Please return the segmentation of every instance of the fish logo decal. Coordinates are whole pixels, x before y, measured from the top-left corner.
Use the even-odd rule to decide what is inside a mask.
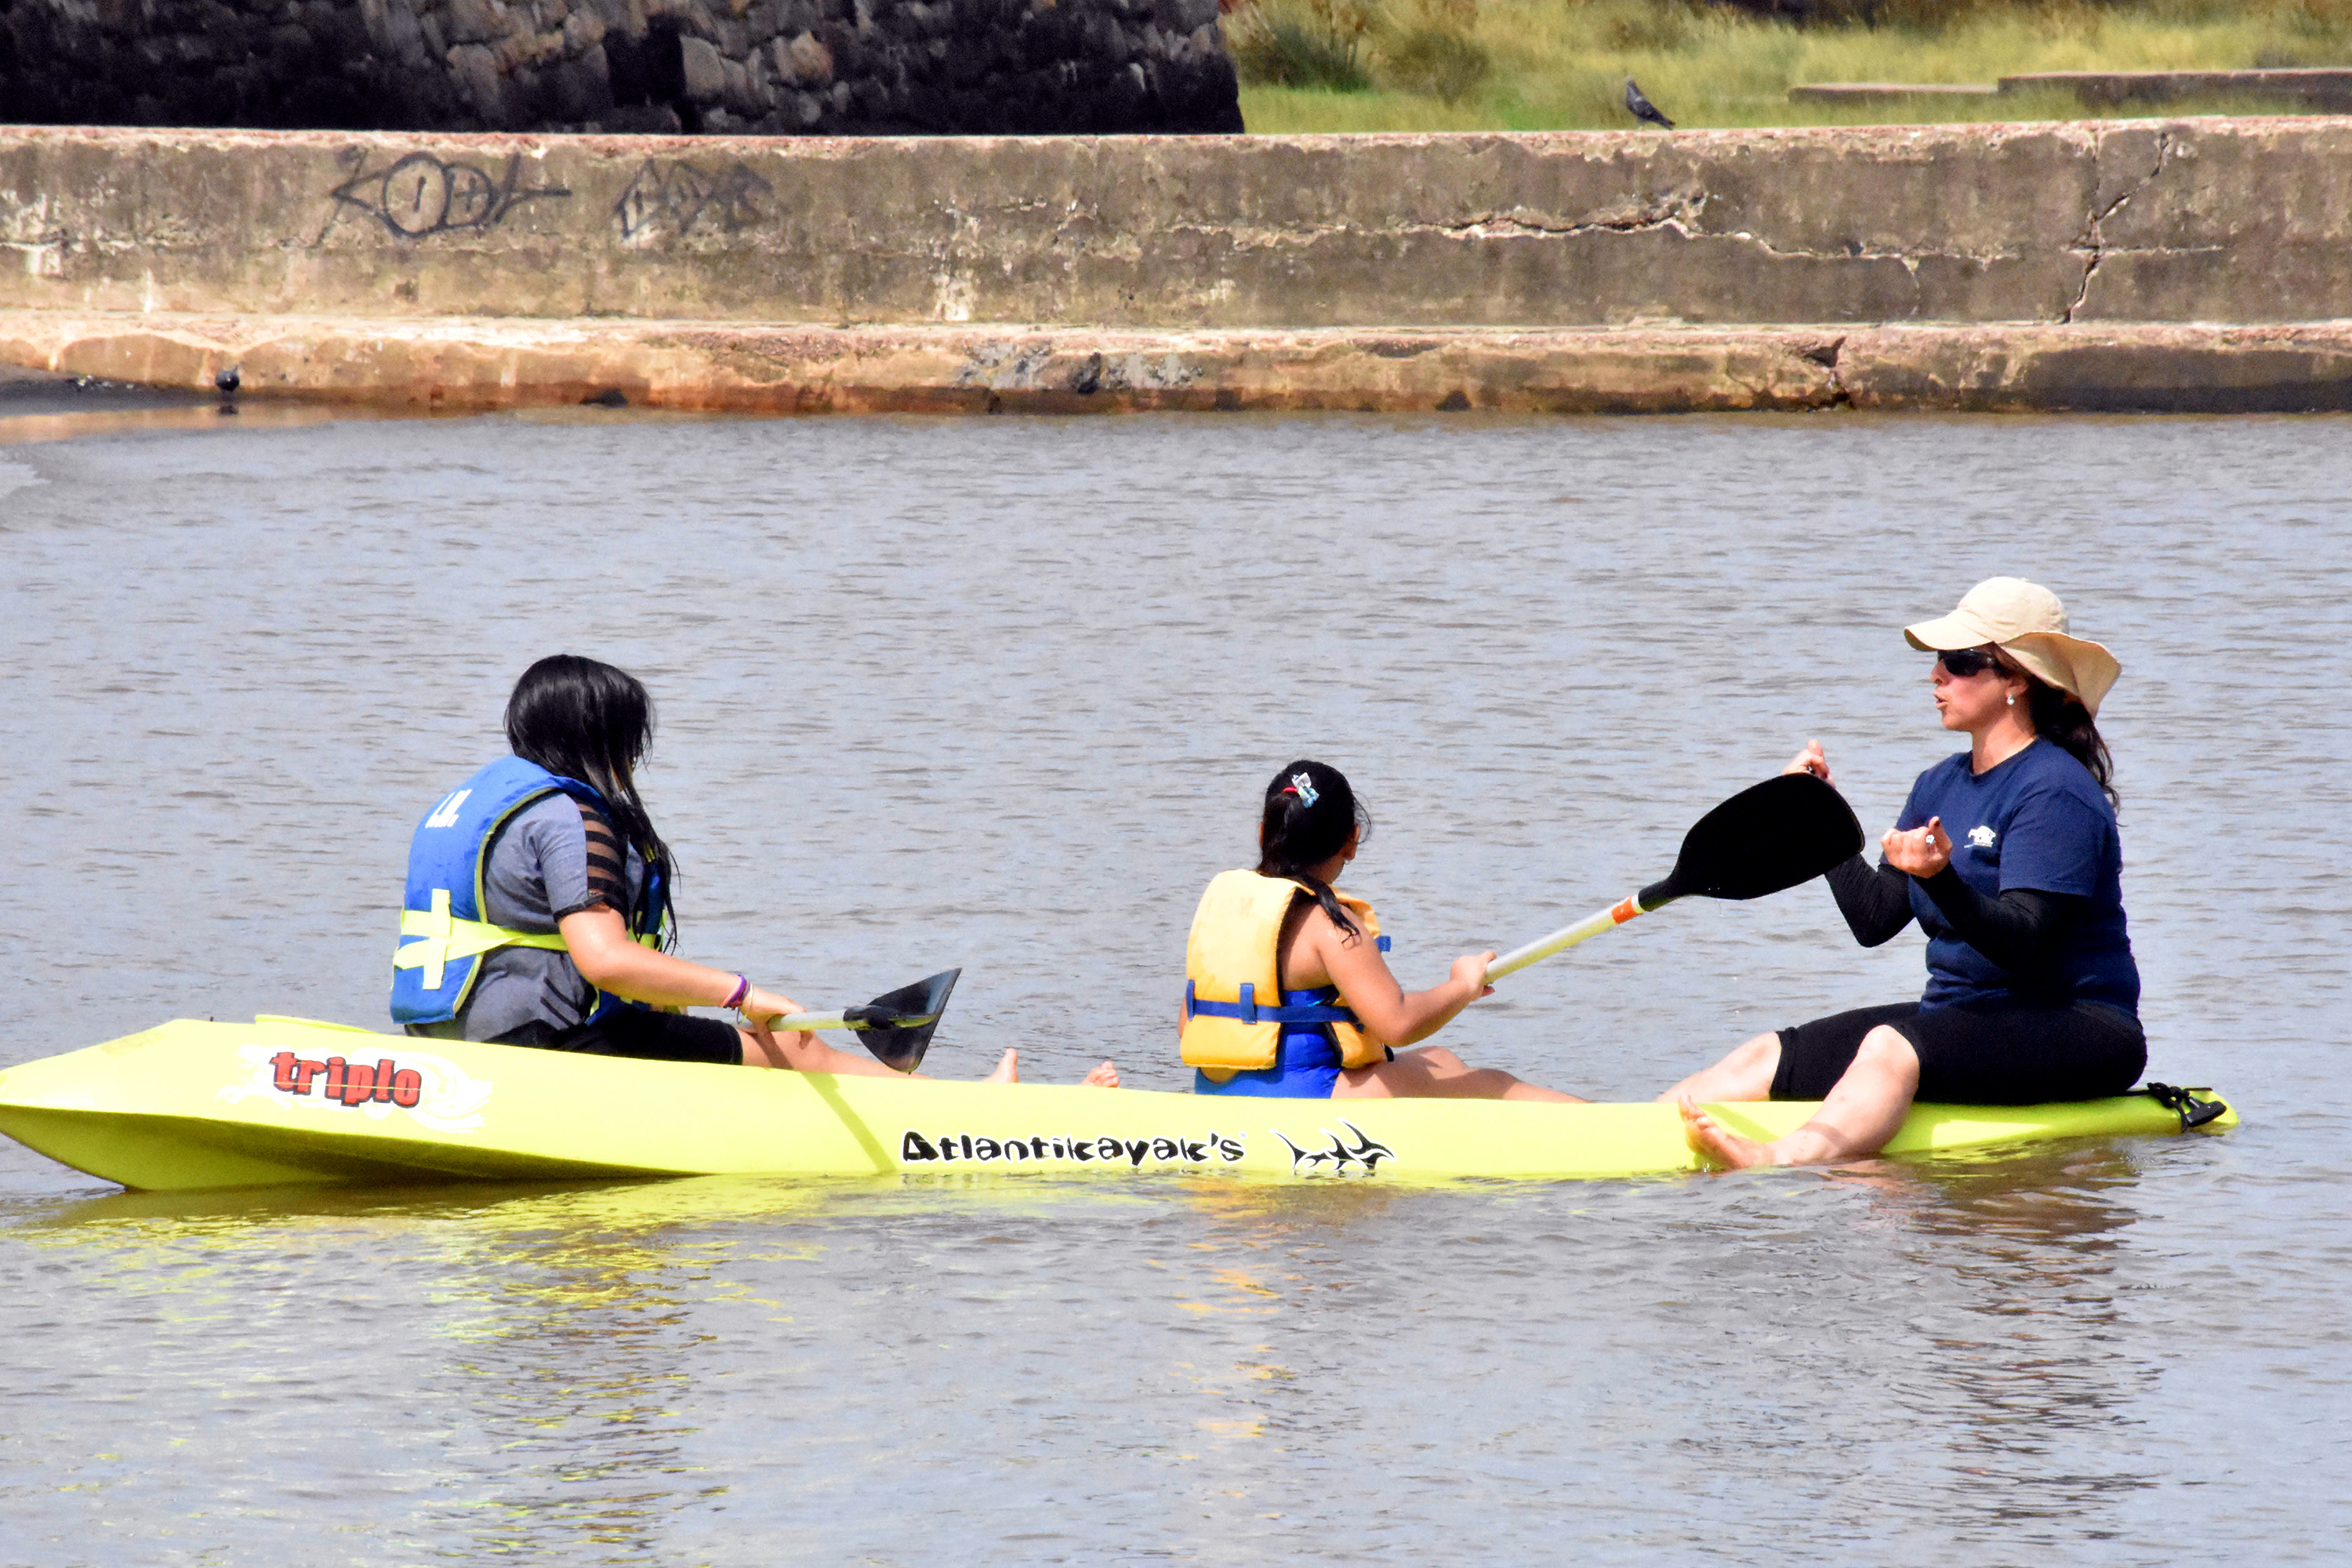
[[[1311,1152],[1300,1148],[1277,1129],[1274,1133],[1293,1153],[1293,1174],[1328,1173],[1343,1176],[1359,1165],[1365,1175],[1372,1173],[1382,1160],[1395,1160],[1394,1151],[1371,1139],[1353,1124],[1343,1120],[1339,1123],[1354,1140],[1352,1145],[1327,1129],[1317,1129],[1328,1142],[1328,1148]]]

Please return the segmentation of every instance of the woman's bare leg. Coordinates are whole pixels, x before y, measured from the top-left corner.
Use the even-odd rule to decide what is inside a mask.
[[[1691,1075],[1654,1098],[1661,1101],[1679,1101],[1684,1099],[1713,1103],[1764,1100],[1770,1098],[1770,1088],[1780,1064],[1780,1048],[1778,1032],[1755,1037],[1738,1046],[1717,1063]]]
[[[1879,1026],[1864,1036],[1853,1063],[1837,1081],[1813,1118],[1789,1135],[1766,1144],[1734,1133],[1700,1110],[1691,1096],[1680,1100],[1687,1142],[1702,1158],[1721,1168],[1828,1163],[1874,1155],[1898,1130],[1917,1089],[1920,1065],[1909,1040],[1890,1026]]]
[[[1394,1060],[1367,1068],[1342,1071],[1332,1088],[1332,1098],[1452,1098],[1582,1102],[1579,1097],[1529,1084],[1501,1069],[1467,1068],[1452,1051],[1441,1047],[1421,1047],[1397,1053]]]

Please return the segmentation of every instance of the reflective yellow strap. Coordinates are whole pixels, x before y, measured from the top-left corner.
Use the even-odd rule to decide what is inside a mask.
[[[446,963],[509,945],[563,951],[567,946],[560,933],[529,932],[453,917],[450,911],[450,892],[439,888],[433,891],[431,910],[403,910],[400,936],[422,939],[399,945],[393,963],[395,968],[423,968],[423,985],[429,991],[442,988]]]

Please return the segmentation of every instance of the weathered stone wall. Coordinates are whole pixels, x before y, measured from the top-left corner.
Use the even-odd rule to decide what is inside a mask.
[[[1877,322],[2293,321],[2352,318],[2352,120],[2284,120],[1700,132],[1274,139],[530,139],[0,131],[0,306],[558,317],[585,315],[808,322],[996,321],[1250,328]]]
[[[84,374],[203,386],[216,369],[242,363],[247,388],[457,406],[575,399],[603,391],[670,405],[790,408],[1171,407],[1918,407],[2275,408],[2352,406],[2352,120],[2305,119],[1653,133],[1333,138],[691,139],[0,130],[0,360]]]
[[[1235,80],[1216,27],[1213,0],[0,0],[0,122],[223,127],[877,134],[1240,131]]]

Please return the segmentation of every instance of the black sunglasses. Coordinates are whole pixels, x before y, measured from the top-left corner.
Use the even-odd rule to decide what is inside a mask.
[[[1948,673],[1958,679],[1970,679],[1987,670],[1999,668],[1998,662],[1992,655],[1979,648],[1938,651],[1937,661]]]

